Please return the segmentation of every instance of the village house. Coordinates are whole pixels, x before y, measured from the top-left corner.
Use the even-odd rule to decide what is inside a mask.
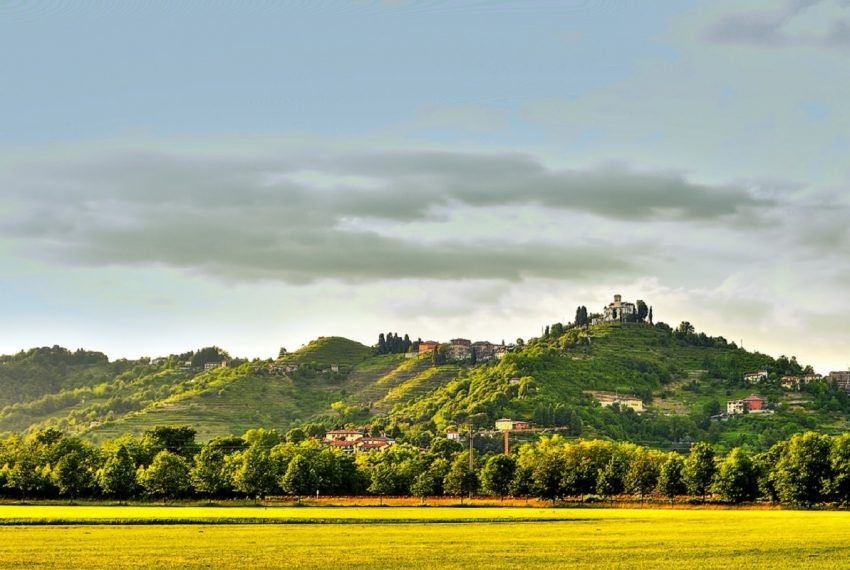
[[[472,349],[474,353],[477,360],[487,360],[493,358],[495,350],[495,346],[491,343],[486,341],[477,341],[472,344]]]
[[[626,396],[615,394],[606,394],[594,393],[594,397],[602,406],[609,407],[616,404],[622,408],[628,408],[637,413],[643,413],[646,409],[642,400],[635,396]]]
[[[209,371],[220,368],[224,368],[228,365],[226,361],[221,361],[219,362],[210,362],[204,364],[204,371]]]
[[[727,401],[727,414],[731,415],[766,411],[767,401],[763,398],[756,395],[751,395],[741,400]]]
[[[829,373],[828,378],[830,382],[835,384],[836,389],[843,390],[846,392],[850,393],[850,371],[834,371]]]
[[[364,436],[355,442],[355,452],[363,452],[377,450],[379,451],[391,446],[394,444],[394,440],[383,436]]]
[[[745,382],[749,384],[757,384],[768,380],[769,374],[767,370],[762,369],[756,372],[746,373],[743,377]]]
[[[365,435],[361,430],[345,429],[336,429],[326,432],[325,441],[329,442],[342,441],[354,442],[360,439]]]
[[[812,382],[817,381],[822,379],[822,375],[815,373],[811,373],[813,374],[806,374],[802,376],[802,380],[803,384],[807,385]]]
[[[501,418],[496,420],[495,425],[496,430],[503,431],[521,431],[530,429],[530,422],[519,420],[512,420],[509,418]]]
[[[437,348],[439,344],[435,341],[425,341],[418,344],[418,353],[421,354],[432,352]]]
[[[461,435],[458,431],[454,430],[447,430],[446,434],[446,438],[451,441],[460,441],[461,439]]]
[[[802,382],[802,377],[798,375],[784,375],[780,380],[780,384],[783,389],[797,391],[801,390]]]

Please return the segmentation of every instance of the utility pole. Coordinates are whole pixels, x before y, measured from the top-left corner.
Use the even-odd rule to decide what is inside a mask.
[[[504,455],[508,456],[509,454],[509,433],[508,429],[503,431],[504,439]]]
[[[468,441],[469,453],[468,451],[469,459],[469,468],[471,471],[474,469],[473,458],[473,435],[472,424],[470,421],[469,426],[468,437]]]

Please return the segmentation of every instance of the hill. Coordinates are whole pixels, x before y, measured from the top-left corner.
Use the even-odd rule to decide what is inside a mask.
[[[226,366],[207,370],[202,365],[223,351],[214,347],[163,359],[109,362],[103,354],[58,348],[36,349],[0,359],[0,433],[23,432],[54,426],[98,441],[128,432],[137,434],[156,425],[183,424],[195,428],[201,441],[258,427],[286,430],[307,423],[370,425],[421,445],[447,430],[471,425],[491,431],[496,418],[507,416],[573,437],[602,437],[664,447],[683,445],[695,440],[709,440],[723,447],[743,445],[761,449],[796,431],[811,429],[832,433],[846,429],[850,403],[845,395],[818,381],[801,392],[782,391],[775,379],[805,370],[795,360],[748,352],[723,339],[641,323],[608,323],[584,327],[552,327],[553,333],[513,348],[501,358],[478,363],[435,363],[429,355],[407,358],[397,354],[376,355],[371,348],[341,337],[322,337],[277,360],[230,360]],[[723,417],[727,400],[740,399],[754,392],[769,401],[770,413]],[[755,387],[743,383],[743,374],[758,369],[770,370],[770,380]],[[618,396],[632,396],[644,412],[600,404]],[[493,446],[499,445],[498,434],[493,433]],[[516,433],[518,439],[535,435]]]
[[[411,432],[439,432],[469,424],[491,427],[495,419],[502,416],[531,421],[536,426],[553,428],[572,436],[612,438],[665,447],[673,444],[705,439],[723,446],[746,445],[761,449],[797,431],[816,428],[831,434],[848,428],[849,404],[844,392],[831,392],[825,381],[812,384],[804,393],[783,391],[775,380],[785,374],[800,374],[804,369],[793,359],[748,352],[723,339],[692,333],[680,333],[665,325],[607,323],[592,326],[567,328],[562,335],[536,339],[497,362],[464,370],[455,378],[422,398],[397,404],[389,413],[392,422],[411,424]],[[723,417],[727,402],[755,393],[765,397],[771,407],[770,413]],[[646,410],[642,413],[601,404],[602,395],[635,396]],[[743,374],[757,369],[769,369],[772,379],[755,387],[744,383]]]

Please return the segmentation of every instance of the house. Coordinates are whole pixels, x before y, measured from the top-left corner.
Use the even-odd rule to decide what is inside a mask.
[[[453,346],[460,346],[467,347],[467,348],[471,347],[472,343],[470,340],[461,338],[457,338],[455,339],[451,339],[450,341],[450,345]]]
[[[357,449],[356,445],[357,443],[356,441],[342,440],[335,440],[327,442],[333,447],[339,449],[347,453],[355,453]]]
[[[346,441],[350,442],[354,442],[360,439],[365,435],[361,430],[345,429],[337,429],[329,431],[325,434],[325,441],[330,442]]]
[[[743,377],[745,382],[749,384],[756,384],[767,381],[769,374],[767,370],[762,369],[756,372],[746,373]]]
[[[850,371],[834,371],[829,373],[828,378],[831,383],[835,383],[836,389],[843,390],[846,392],[850,393]]]
[[[752,412],[764,410],[766,407],[766,400],[758,396],[754,395],[747,396],[749,397],[743,399],[744,404],[747,412]]]
[[[521,381],[520,377],[516,376],[509,378],[509,385],[514,386],[514,385],[518,385],[522,382]]]
[[[801,387],[802,383],[802,377],[798,375],[784,375],[780,380],[780,384],[783,389],[790,390],[799,391]]]
[[[425,341],[419,343],[418,348],[418,353],[421,354],[432,352],[437,348],[439,344],[435,341]]]
[[[605,394],[595,393],[595,397],[602,406],[609,407],[616,404],[623,408],[627,408],[631,409],[637,413],[641,413],[645,411],[645,407],[642,400],[635,396],[624,396],[617,394]]]
[[[746,411],[746,406],[744,400],[733,400],[727,402],[727,414],[729,415],[744,414]]]
[[[509,351],[508,347],[503,344],[498,346],[494,347],[493,354],[497,360],[501,360]]]
[[[472,349],[475,356],[477,360],[486,360],[494,357],[495,347],[492,343],[486,341],[477,341],[472,344]]]
[[[356,452],[363,452],[377,450],[379,451],[393,445],[395,440],[381,436],[365,436],[354,442]]]
[[[521,431],[530,429],[530,425],[528,421],[512,420],[509,418],[501,418],[495,421],[495,426],[496,430],[503,431]]]
[[[603,313],[600,319],[595,319],[599,322],[625,322],[632,321],[637,319],[637,309],[636,305],[630,302],[623,302],[621,294],[616,294],[612,303],[603,308]]]
[[[447,348],[447,356],[450,361],[462,361],[470,359],[472,354],[472,349],[470,345],[451,343]]]
[[[822,380],[822,375],[815,373],[810,374],[806,374],[801,377],[803,385],[807,385],[813,381]]]
[[[458,431],[454,430],[447,430],[446,434],[446,438],[451,441],[460,441],[461,439],[461,435]]]

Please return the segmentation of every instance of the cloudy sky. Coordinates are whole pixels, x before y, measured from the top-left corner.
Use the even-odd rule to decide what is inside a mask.
[[[772,354],[794,354],[823,372],[850,366],[850,11],[850,0],[677,1],[581,0],[390,0],[119,2],[0,1],[0,353],[53,344],[103,350],[113,358],[166,354],[218,343],[235,355],[268,357],[321,335],[340,334],[371,344],[379,331],[394,330],[425,338],[467,337],[497,341],[533,336],[547,323],[570,320],[578,303],[598,310],[615,293],[652,304],[657,321],[694,323],[697,328]]]

